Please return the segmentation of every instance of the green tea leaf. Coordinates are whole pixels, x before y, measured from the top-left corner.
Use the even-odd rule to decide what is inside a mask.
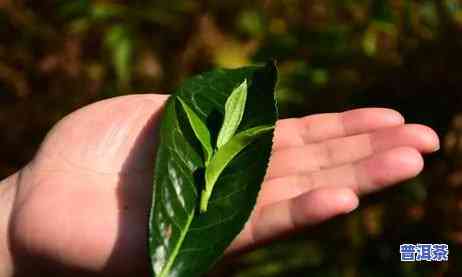
[[[216,144],[218,149],[227,143],[235,133],[242,119],[244,113],[246,100],[247,96],[247,80],[244,80],[231,94],[228,98],[225,105],[225,114],[222,126],[219,133]]]
[[[213,153],[213,149],[211,143],[211,138],[210,133],[207,127],[203,121],[199,117],[182,99],[178,97],[178,99],[182,106],[186,114],[194,133],[200,142],[202,146],[204,153],[204,157],[205,165],[207,165],[211,158]]]
[[[272,146],[273,132],[269,131],[258,136],[231,159],[218,176],[209,199],[206,213],[200,213],[200,195],[205,185],[204,161],[201,157],[203,150],[191,128],[191,126],[176,98],[181,98],[194,112],[208,128],[210,134],[217,134],[221,126],[212,124],[218,115],[225,114],[225,104],[231,94],[244,80],[248,80],[247,98],[245,110],[236,133],[239,134],[257,126],[273,126],[277,119],[274,91],[277,73],[274,64],[270,63],[265,66],[253,66],[230,70],[219,69],[202,74],[185,81],[173,94],[167,102],[161,122],[155,168],[153,200],[150,212],[149,233],[149,249],[153,272],[155,277],[193,277],[202,276],[220,257],[232,241],[239,233],[253,210],[260,187],[266,172]],[[227,149],[226,143],[221,149]]]
[[[248,145],[251,143],[261,135],[273,130],[275,126],[264,125],[266,126],[259,126],[240,132],[235,136],[221,148],[218,150],[206,168],[205,173],[205,188],[202,192],[201,199],[200,208],[202,212],[207,211],[208,201],[212,193],[215,184],[218,178],[225,168],[234,157]]]

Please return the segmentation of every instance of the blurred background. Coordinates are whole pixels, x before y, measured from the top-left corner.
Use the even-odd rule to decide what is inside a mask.
[[[442,150],[426,158],[426,169],[421,175],[403,185],[363,199],[360,210],[304,232],[288,240],[278,242],[239,257],[227,259],[216,266],[210,276],[323,276],[331,277],[380,276],[462,276],[462,1],[454,0],[323,0],[188,1],[172,0],[165,1],[13,0],[0,0],[0,178],[6,177],[30,160],[47,131],[66,114],[89,103],[105,98],[133,92],[169,92],[188,76],[216,67],[234,67],[276,59],[280,70],[278,93],[282,117],[339,111],[362,106],[382,106],[397,109],[411,122],[427,124],[436,129],[442,140]],[[449,263],[400,263],[399,244],[406,243],[449,243]]]

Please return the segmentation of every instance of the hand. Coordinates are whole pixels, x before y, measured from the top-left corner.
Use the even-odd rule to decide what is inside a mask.
[[[153,160],[155,153],[156,128],[166,96],[157,95],[130,95],[102,101],[76,111],[59,122],[50,132],[32,161],[8,182],[4,189],[15,196],[10,216],[9,237],[10,249],[18,275],[25,274],[29,270],[38,276],[39,268],[57,275],[92,273],[114,276],[142,276],[149,268],[146,246],[147,218],[151,200]],[[406,124],[398,112],[386,109],[360,109],[337,114],[324,114],[281,120],[277,123],[274,147],[269,168],[255,209],[247,225],[228,250],[233,251],[249,247],[299,229],[351,211],[357,207],[359,195],[376,191],[398,182],[415,176],[422,170],[423,162],[421,154],[437,150],[439,143],[436,134],[426,126]]]

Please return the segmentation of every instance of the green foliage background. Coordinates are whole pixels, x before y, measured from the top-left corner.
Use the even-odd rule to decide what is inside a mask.
[[[423,174],[404,185],[364,199],[360,210],[304,232],[298,236],[236,258],[228,259],[217,266],[210,276],[330,276],[334,277],[375,276],[462,276],[462,46],[462,1],[456,0],[328,0],[184,1],[46,0],[40,1],[0,0],[0,145],[0,178],[13,172],[30,159],[49,128],[66,114],[86,104],[105,98],[131,92],[169,92],[184,78],[214,67],[234,67],[275,58],[278,62],[281,79],[277,90],[283,117],[338,111],[356,107],[378,105],[398,109],[411,122],[427,124],[436,129],[442,140],[442,151],[427,158],[427,166]],[[450,252],[448,263],[399,263],[399,244],[406,242],[450,243]]]

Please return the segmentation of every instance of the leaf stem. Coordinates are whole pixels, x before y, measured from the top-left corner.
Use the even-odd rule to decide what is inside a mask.
[[[211,193],[211,190],[203,189],[205,190],[202,190],[200,202],[200,209],[201,213],[203,213],[207,211],[208,204]]]

